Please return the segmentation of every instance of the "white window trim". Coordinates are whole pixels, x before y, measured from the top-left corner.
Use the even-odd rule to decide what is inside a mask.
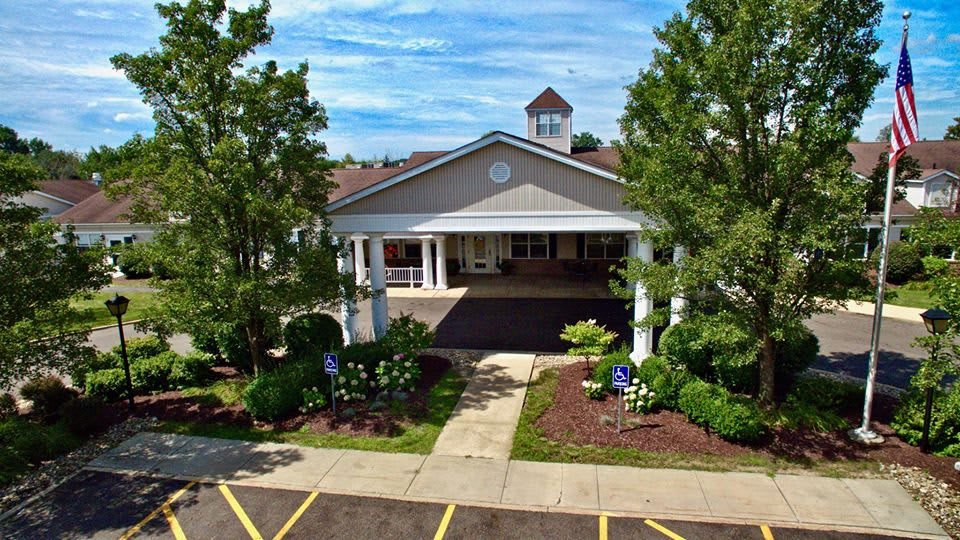
[[[510,233],[510,259],[516,259],[546,260],[550,258],[550,245],[549,234],[533,232],[534,233]],[[546,245],[546,257],[531,257],[530,252],[531,245]],[[527,253],[525,257],[514,256],[513,247],[515,245],[525,245]],[[546,241],[543,243],[532,243],[530,237],[535,234],[540,234],[544,236]],[[514,242],[514,236],[518,237],[522,235],[526,236],[526,242]]]
[[[535,113],[535,133],[537,138],[553,138],[562,137],[562,113],[559,111],[539,111]],[[552,125],[556,124],[558,128],[556,135],[550,133]],[[540,131],[541,126],[545,126],[546,134],[541,134]],[[541,116],[546,116],[549,120],[546,122],[541,122]],[[558,121],[554,122],[552,121],[555,114]]]
[[[601,260],[605,259],[619,259],[626,255],[626,235],[622,233],[586,233],[584,240],[584,259],[591,259]],[[589,257],[590,236],[598,236],[602,239],[605,236],[611,236],[615,234],[620,234],[623,236],[623,240],[622,244],[607,242],[599,242],[603,247],[603,257]],[[609,257],[607,253],[607,247],[611,245],[623,245],[623,254],[619,257]]]

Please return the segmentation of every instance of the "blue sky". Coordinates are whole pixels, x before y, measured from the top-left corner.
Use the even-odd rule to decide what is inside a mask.
[[[639,68],[647,66],[656,45],[651,30],[684,5],[675,1],[554,1],[550,2],[429,0],[274,0],[271,21],[276,30],[273,45],[260,49],[252,64],[274,58],[284,68],[309,60],[311,94],[328,108],[329,129],[321,134],[332,157],[404,156],[415,150],[450,150],[494,129],[525,136],[524,106],[549,85],[574,106],[573,132],[591,131],[606,142],[618,137],[617,120],[626,104],[624,86],[635,80]],[[120,145],[136,132],[152,134],[153,123],[135,88],[110,66],[109,57],[118,52],[140,53],[155,45],[164,28],[151,2],[128,0],[61,0],[32,2],[4,1],[0,10],[0,122],[17,130],[22,137],[43,137],[56,147],[84,151],[97,144]],[[879,33],[885,43],[877,55],[882,64],[896,61],[903,8],[912,9],[910,50],[913,63],[921,137],[940,139],[953,116],[960,116],[960,2],[948,0],[917,4],[887,3]],[[860,136],[870,141],[891,116],[893,79],[887,79],[877,90],[875,103],[865,114]],[[232,0],[230,5],[243,8],[248,0]]]

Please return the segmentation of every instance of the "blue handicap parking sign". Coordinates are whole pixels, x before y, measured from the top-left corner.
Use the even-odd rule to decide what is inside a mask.
[[[628,387],[630,379],[629,372],[629,366],[625,365],[614,365],[612,375],[613,387],[619,389],[624,389]]]
[[[324,353],[324,365],[325,373],[333,375],[338,374],[338,358],[336,354],[330,353]]]

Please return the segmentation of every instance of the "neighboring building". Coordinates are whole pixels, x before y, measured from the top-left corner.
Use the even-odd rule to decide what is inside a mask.
[[[42,209],[41,219],[46,220],[59,215],[75,206],[100,191],[98,186],[92,182],[83,180],[64,179],[60,180],[47,180],[39,182],[38,189],[27,192],[17,198],[17,202]]]
[[[102,244],[109,246],[149,241],[154,234],[155,226],[148,224],[131,223],[129,215],[132,200],[124,196],[115,201],[107,198],[105,192],[99,191],[53,219],[57,223],[73,226],[78,245],[87,246]]]

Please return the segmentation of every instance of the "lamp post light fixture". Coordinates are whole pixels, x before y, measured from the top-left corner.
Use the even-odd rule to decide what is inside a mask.
[[[106,301],[105,304],[111,314],[117,318],[118,327],[121,346],[121,354],[126,381],[129,407],[130,411],[134,411],[134,395],[132,382],[126,348],[122,322],[122,316],[126,313],[129,303],[129,299],[121,295],[115,294],[115,297]]]
[[[927,310],[920,315],[928,332],[936,336],[945,332],[951,318],[949,313],[941,309],[935,308]],[[933,386],[926,388],[924,420],[920,448],[922,452],[926,453],[928,449],[933,397]],[[930,362],[936,362],[940,344],[938,339],[931,350]]]

